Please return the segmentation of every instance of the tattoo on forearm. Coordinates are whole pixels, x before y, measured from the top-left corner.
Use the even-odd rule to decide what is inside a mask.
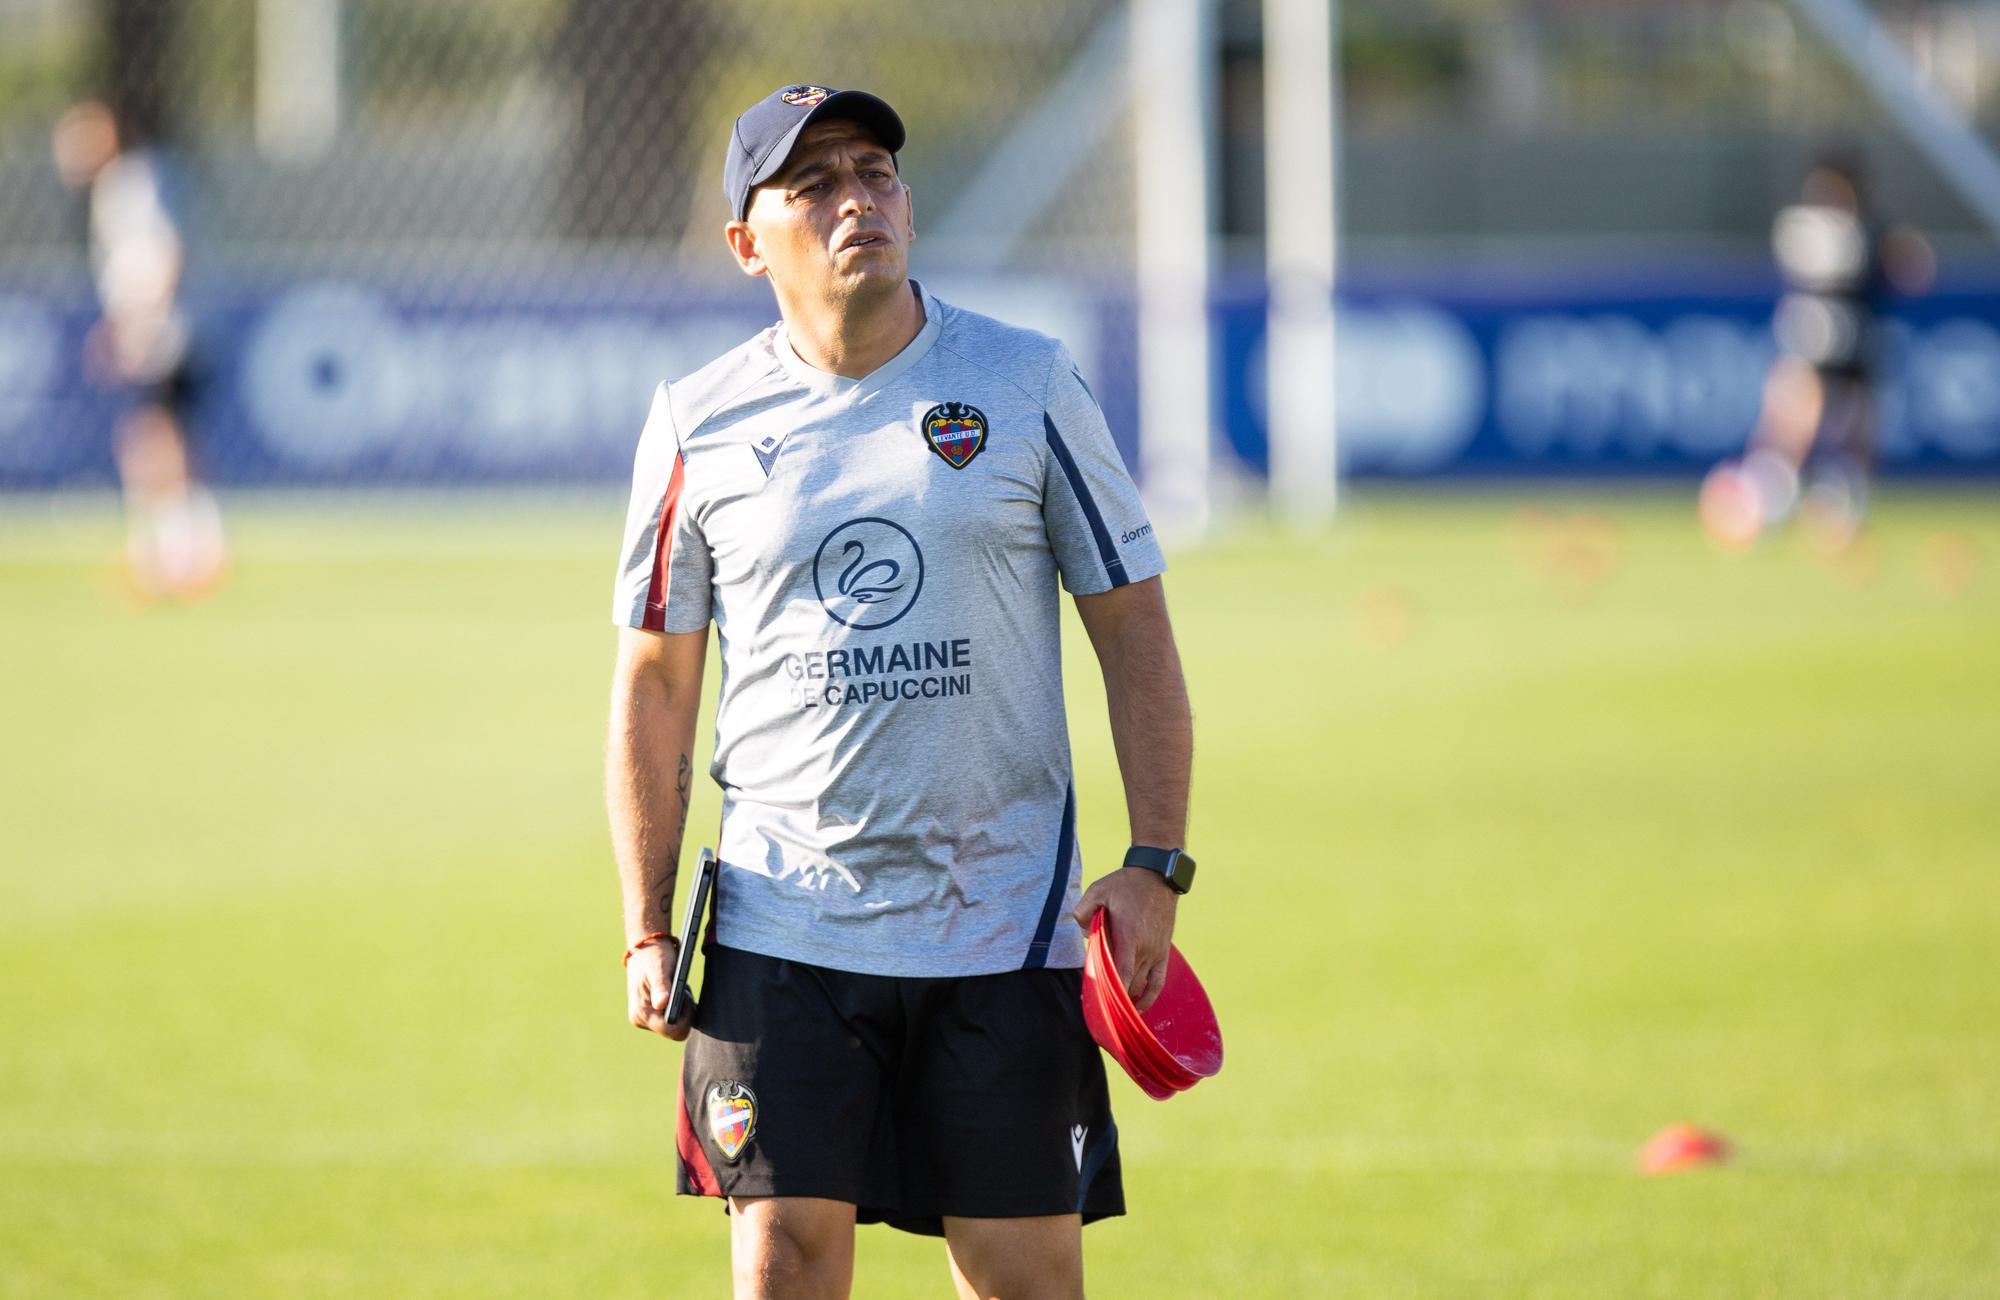
[[[671,919],[675,878],[691,800],[692,767],[690,755],[684,752],[678,756],[674,783],[679,806],[667,854],[668,870],[659,902],[662,916]]]
[[[691,799],[692,770],[690,756],[683,752],[678,758],[675,782],[675,789],[679,799],[679,814],[674,839],[677,852],[685,830]]]

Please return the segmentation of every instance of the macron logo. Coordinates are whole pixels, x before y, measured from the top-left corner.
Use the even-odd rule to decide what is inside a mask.
[[[1088,1131],[1086,1126],[1076,1124],[1070,1131],[1070,1139],[1077,1168],[1080,1174],[1086,1137]]]

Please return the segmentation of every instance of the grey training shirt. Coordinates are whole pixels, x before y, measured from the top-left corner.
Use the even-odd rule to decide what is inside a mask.
[[[717,940],[727,946],[849,971],[900,976],[968,975],[1082,963],[1082,935],[1067,916],[1081,892],[1076,809],[1062,692],[1057,585],[1089,595],[1162,573],[1163,556],[1093,397],[1059,342],[946,304],[918,288],[927,323],[903,352],[858,381],[805,365],[777,324],[688,378],[660,386],[638,448],[614,618],[628,626],[683,633],[715,621],[722,668],[713,775],[724,793]]]

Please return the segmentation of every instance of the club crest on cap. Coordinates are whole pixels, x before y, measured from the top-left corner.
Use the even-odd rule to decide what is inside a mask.
[[[934,406],[921,420],[921,431],[929,447],[955,469],[962,469],[982,450],[987,440],[988,426],[986,418],[978,409],[964,403],[953,401]]]
[[[724,1159],[733,1164],[754,1135],[757,1116],[757,1103],[753,1093],[738,1081],[725,1080],[715,1084],[708,1090],[705,1103],[710,1134]]]
[[[827,88],[813,85],[798,85],[786,89],[781,95],[782,101],[791,105],[810,108],[816,106],[825,100],[832,92]]]

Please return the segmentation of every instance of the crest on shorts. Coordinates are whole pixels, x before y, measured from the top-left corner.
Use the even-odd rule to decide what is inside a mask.
[[[987,440],[988,426],[986,418],[978,409],[965,403],[953,401],[935,406],[923,416],[920,428],[929,447],[955,469],[962,469],[982,450]]]
[[[809,108],[814,107],[823,102],[832,93],[828,88],[814,85],[798,85],[787,88],[781,95],[782,101],[791,105]]]
[[[754,1135],[757,1117],[757,1102],[753,1093],[740,1082],[725,1080],[712,1085],[706,1096],[707,1122],[712,1139],[725,1160],[734,1163]]]

